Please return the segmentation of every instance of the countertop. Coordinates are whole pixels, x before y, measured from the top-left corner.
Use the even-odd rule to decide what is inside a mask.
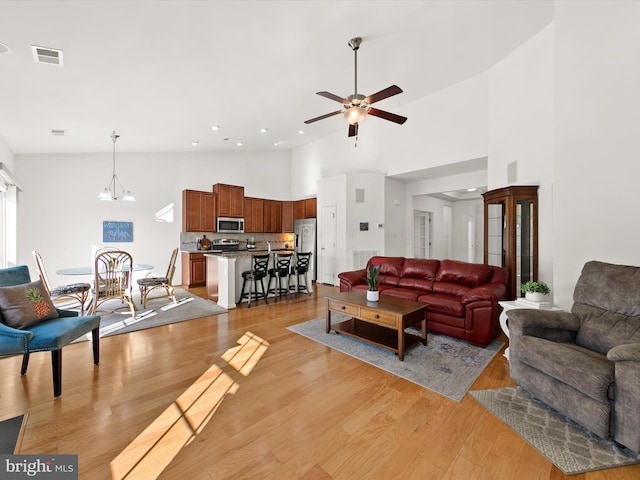
[[[263,254],[268,253],[267,249],[254,249],[250,250],[223,251],[205,251],[201,250],[192,253],[203,253],[207,256],[216,257],[226,257],[230,258],[249,257],[254,253]],[[294,253],[294,251],[290,249],[272,249],[271,253],[289,252]]]

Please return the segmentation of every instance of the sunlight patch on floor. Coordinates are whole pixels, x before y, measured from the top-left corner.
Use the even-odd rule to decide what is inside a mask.
[[[111,462],[112,480],[130,480],[137,479],[148,480],[157,478],[183,448],[193,441],[208,423],[226,396],[237,392],[239,384],[219,367],[214,364],[183,393]],[[265,340],[247,331],[238,341],[239,346],[228,349],[221,358],[244,376],[248,376],[265,352],[269,345]]]

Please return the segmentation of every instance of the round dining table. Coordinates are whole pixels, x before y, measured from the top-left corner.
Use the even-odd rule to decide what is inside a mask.
[[[56,274],[61,275],[94,275],[94,266],[81,266],[77,267],[64,268],[56,271]],[[148,264],[139,264],[133,263],[133,272],[139,271],[152,270],[155,266]]]

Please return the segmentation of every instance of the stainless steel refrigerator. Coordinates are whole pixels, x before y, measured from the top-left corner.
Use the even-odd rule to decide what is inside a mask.
[[[316,252],[317,248],[316,231],[316,221],[315,217],[310,219],[294,220],[295,251],[304,253],[308,252],[312,252],[310,267],[309,278],[316,282],[317,262],[317,256]]]

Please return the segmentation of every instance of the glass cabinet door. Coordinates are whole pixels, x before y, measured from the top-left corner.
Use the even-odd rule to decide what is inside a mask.
[[[537,281],[537,243],[537,186],[512,186],[484,193],[484,264],[500,266],[506,268],[509,273],[507,295],[509,299],[514,299],[520,296],[520,286],[530,280]]]

